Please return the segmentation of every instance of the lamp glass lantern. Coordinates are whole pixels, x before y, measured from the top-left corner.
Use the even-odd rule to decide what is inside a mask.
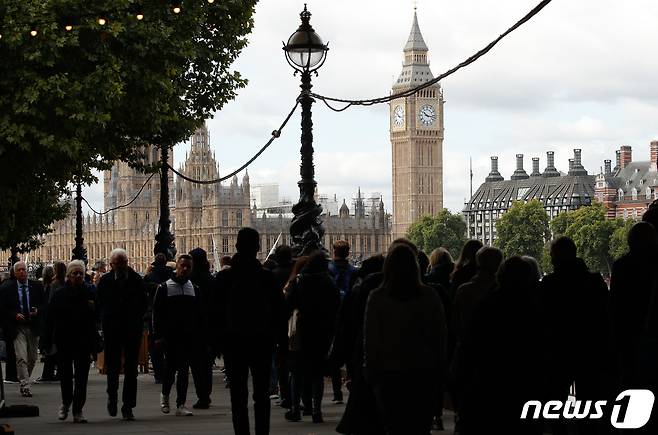
[[[292,34],[283,48],[285,52],[288,63],[295,69],[299,71],[315,71],[320,68],[326,59],[326,54],[328,50],[328,45],[323,42],[321,38],[314,30],[310,24],[311,13],[309,13],[305,4],[304,9],[300,15],[302,22],[297,31]]]

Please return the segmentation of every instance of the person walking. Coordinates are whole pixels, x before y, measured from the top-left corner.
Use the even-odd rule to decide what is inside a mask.
[[[28,279],[27,266],[25,262],[19,261],[13,265],[13,269],[15,278],[4,283],[3,289],[0,293],[0,310],[3,320],[3,328],[6,340],[12,341],[16,357],[16,367],[19,384],[20,392],[23,397],[32,397],[31,386],[31,378],[38,354],[38,339],[41,327],[40,313],[45,303],[43,287],[39,281]]]
[[[212,390],[212,369],[215,359],[215,352],[211,343],[208,326],[210,311],[209,311],[213,281],[208,260],[206,251],[200,248],[195,248],[188,253],[193,258],[193,268],[190,279],[199,291],[199,296],[202,312],[202,324],[199,332],[200,336],[198,342],[199,346],[192,355],[191,370],[198,400],[192,407],[195,409],[207,409],[210,407]]]
[[[96,327],[96,314],[93,294],[84,282],[85,266],[81,260],[74,260],[67,265],[65,285],[53,295],[46,320],[49,330],[53,332],[52,336],[46,336],[48,340],[52,339],[52,344],[57,350],[57,363],[60,379],[62,403],[58,412],[58,418],[63,421],[68,417],[69,411],[72,405],[73,419],[74,423],[86,423],[87,419],[83,416],[83,408],[86,401],[88,376],[91,361],[95,359],[99,344],[99,339]]]
[[[189,279],[193,269],[193,261],[191,255],[183,254],[178,257],[174,276],[158,287],[153,304],[153,332],[156,346],[163,349],[165,357],[165,369],[160,404],[162,413],[167,414],[171,411],[169,398],[171,389],[175,380],[177,395],[175,416],[190,416],[194,414],[185,407],[189,378],[189,370],[193,356],[199,346],[202,323],[202,314],[200,297],[198,288]]]
[[[97,289],[97,308],[100,316],[104,339],[104,355],[107,372],[107,411],[111,417],[117,416],[119,379],[123,361],[124,378],[121,413],[124,420],[134,420],[133,409],[137,403],[138,356],[144,327],[144,317],[147,307],[146,287],[141,277],[130,267],[127,252],[119,248],[113,250],[110,255],[111,272],[105,274],[99,279]]]
[[[427,435],[431,429],[436,393],[445,366],[447,333],[445,316],[441,300],[434,289],[422,284],[417,255],[407,244],[395,243],[389,249],[385,260],[382,286],[371,292],[366,305],[364,325],[364,369],[368,383],[372,386],[380,416],[387,435]]]
[[[48,306],[51,299],[52,288],[55,281],[55,268],[51,265],[47,265],[43,268],[42,275],[42,284],[44,288],[44,302],[41,319],[42,323],[42,327],[40,336],[43,337],[47,332],[45,325],[45,319],[47,315]],[[54,355],[51,350],[43,347],[42,339],[40,341],[39,351],[43,356],[44,365],[43,366],[42,375],[34,382],[44,383],[53,382],[57,380],[55,373],[56,364]]]
[[[345,240],[337,240],[333,246],[333,258],[329,265],[329,271],[340,294],[341,303],[351,288],[356,275],[357,268],[350,264],[348,260],[350,249],[349,243]],[[332,383],[333,395],[332,402],[338,404],[343,403],[342,381],[341,366],[331,361],[330,371]],[[339,324],[336,328],[340,328]]]
[[[287,345],[286,312],[284,308],[284,299],[272,272],[265,270],[256,257],[260,249],[260,234],[252,228],[243,228],[238,232],[236,246],[237,252],[231,260],[231,268],[220,271],[216,277],[216,311],[222,314],[218,319],[216,334],[221,341],[224,350],[226,370],[229,378],[233,427],[236,435],[245,435],[250,433],[248,411],[248,377],[250,371],[252,376],[255,422],[255,434],[260,435],[269,434],[270,424],[270,408],[269,389],[272,355],[278,348],[280,352],[285,352]]]
[[[310,388],[312,400],[312,419],[314,423],[323,423],[321,404],[324,388],[324,375],[328,368],[327,356],[333,339],[337,313],[340,303],[340,293],[329,273],[327,259],[324,252],[319,251],[311,254],[305,267],[289,287],[286,299],[289,308],[298,312],[297,328],[299,337],[299,345],[300,363],[293,373],[293,385],[292,408],[285,416],[288,421],[301,421],[300,405],[301,397],[300,393],[304,390],[303,384]]]

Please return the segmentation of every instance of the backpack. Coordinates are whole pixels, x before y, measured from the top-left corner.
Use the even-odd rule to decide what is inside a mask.
[[[347,263],[346,266],[338,265],[334,262],[331,262],[329,266],[330,271],[334,280],[334,282],[340,293],[341,299],[342,301],[345,296],[350,289],[350,283],[352,275],[357,269],[353,266]]]

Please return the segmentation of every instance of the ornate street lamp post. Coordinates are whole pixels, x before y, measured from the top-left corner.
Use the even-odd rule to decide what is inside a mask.
[[[84,246],[84,242],[82,226],[83,225],[82,204],[82,184],[80,180],[78,180],[76,186],[76,227],[75,246],[72,252],[72,260],[82,260],[86,265],[88,261],[87,256],[87,251]]]
[[[175,237],[170,230],[170,226],[171,222],[170,218],[169,199],[168,170],[168,157],[169,147],[164,145],[160,147],[161,151],[160,186],[160,210],[159,227],[158,232],[155,238],[154,254],[162,253],[166,255],[167,260],[174,260],[176,253],[176,248],[174,243]]]
[[[294,257],[308,254],[314,250],[323,249],[322,242],[324,230],[320,216],[323,208],[315,202],[314,196],[317,183],[314,178],[312,119],[311,107],[314,101],[310,94],[312,86],[311,81],[311,73],[316,73],[326,59],[328,47],[310,25],[310,13],[305,5],[300,15],[302,22],[296,32],[292,34],[283,48],[288,62],[295,70],[294,74],[301,73],[301,94],[299,98],[302,109],[301,120],[301,160],[300,171],[301,179],[298,183],[300,194],[299,202],[292,207],[293,216],[290,229]]]

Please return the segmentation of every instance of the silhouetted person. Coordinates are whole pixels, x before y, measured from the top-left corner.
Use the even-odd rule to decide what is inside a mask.
[[[211,273],[206,251],[200,248],[196,248],[189,252],[193,260],[193,269],[189,279],[195,284],[199,291],[199,297],[201,304],[202,322],[202,326],[199,332],[201,335],[198,341],[199,346],[192,358],[191,370],[198,400],[192,407],[196,409],[208,409],[211,403],[212,383],[212,369],[215,359],[215,352],[210,341],[210,335],[208,329],[210,310],[211,295],[214,284],[214,280]]]
[[[426,435],[430,432],[437,389],[444,371],[446,342],[446,321],[441,301],[435,290],[422,284],[416,253],[407,244],[394,244],[389,248],[384,265],[384,277],[381,287],[371,292],[367,302],[364,324],[364,369],[369,383],[373,389],[377,405],[386,433],[392,435]]]
[[[454,263],[449,251],[444,248],[440,247],[433,250],[429,257],[430,264],[426,277],[427,282],[438,283],[442,285],[446,290],[450,290],[450,275],[452,274],[454,267]]]
[[[639,222],[632,227],[628,235],[629,252],[613,263],[610,292],[610,301],[615,347],[619,365],[620,390],[633,389],[652,389],[656,393],[655,375],[658,341],[653,333],[648,329],[650,310],[658,288],[658,275],[656,268],[658,257],[658,236],[653,225],[647,222]],[[647,426],[642,433],[656,433]]]
[[[110,416],[117,416],[117,410],[119,379],[123,361],[124,384],[123,384],[121,413],[124,420],[134,420],[133,409],[136,405],[137,393],[138,357],[144,326],[144,317],[147,307],[146,289],[142,278],[128,264],[128,255],[124,249],[114,249],[110,255],[111,271],[103,275],[99,280],[97,290],[97,309],[100,315],[104,339],[104,355],[107,372],[107,392],[108,396],[107,409]]]
[[[567,400],[570,386],[575,382],[576,396],[578,400],[610,400],[610,394],[615,393],[612,385],[614,360],[611,350],[610,323],[608,308],[609,294],[606,284],[599,273],[591,273],[582,259],[578,258],[575,244],[570,238],[562,236],[552,242],[550,252],[554,272],[545,276],[540,285],[540,296],[545,344],[545,357],[549,371],[548,396],[551,400]],[[593,430],[597,423],[585,422],[582,429]],[[554,425],[557,431],[563,430],[558,420]]]
[[[173,275],[173,269],[168,266],[166,257],[162,252],[155,255],[154,261],[151,265],[150,271],[145,275],[144,280],[146,286],[148,301],[148,306],[146,316],[147,320],[152,318],[152,311],[155,294],[158,286],[170,279]],[[153,368],[154,382],[159,385],[164,377],[164,356],[161,348],[156,348],[154,341],[155,341],[152,329],[152,322],[148,321],[149,333],[149,355]]]
[[[55,278],[55,271],[54,267],[50,265],[46,265],[43,269],[42,274],[42,284],[44,288],[44,303],[42,311],[42,318],[41,320],[44,324],[41,333],[42,337],[49,332],[45,327],[45,317],[47,317],[48,306],[51,299],[51,292]],[[40,352],[43,356],[44,360],[42,375],[38,380],[40,382],[52,382],[57,380],[55,375],[56,361],[51,349],[44,349],[43,344],[44,340],[40,340]]]
[[[299,330],[299,348],[300,360],[297,369],[293,371],[293,380],[294,384],[291,411],[285,415],[289,421],[297,421],[301,420],[300,407],[300,394],[303,389],[300,385],[306,384],[310,387],[312,398],[312,418],[314,423],[323,423],[321,405],[324,388],[324,375],[328,368],[327,357],[334,334],[334,328],[338,309],[340,302],[340,293],[329,273],[327,260],[324,253],[320,251],[311,255],[305,267],[288,289],[286,300],[291,310],[297,309],[299,313],[299,319],[296,326]]]
[[[271,379],[270,392],[275,396],[278,389],[278,395],[282,407],[290,408],[290,381],[289,368],[286,359],[277,358],[274,354]],[[276,248],[273,256],[276,264],[272,271],[278,286],[282,292],[288,281],[293,268],[292,253],[291,247],[287,245],[281,245]]]
[[[372,388],[365,380],[363,372],[363,330],[366,302],[371,291],[379,287],[383,279],[382,271],[384,263],[384,256],[378,255],[366,259],[357,273],[357,277],[351,290],[347,295],[340,309],[339,316],[340,329],[338,331],[340,358],[344,359],[347,370],[349,395],[342,418],[336,429],[338,433],[360,435],[373,435],[382,434],[384,430],[380,418]]]
[[[457,412],[459,409],[459,402],[465,391],[467,380],[457,376],[463,357],[462,346],[467,334],[471,327],[474,317],[482,302],[492,291],[496,286],[496,274],[503,259],[503,254],[499,249],[492,247],[482,247],[477,251],[475,259],[477,273],[473,276],[472,280],[460,286],[457,290],[452,311],[451,328],[455,341],[455,350],[452,356],[451,367],[452,376],[455,382],[454,388],[452,388],[453,401]]]
[[[476,265],[475,258],[477,251],[484,245],[478,240],[468,240],[463,247],[459,257],[456,263],[450,278],[451,280],[451,294],[453,297],[459,287],[463,284],[470,281],[476,273]]]
[[[470,328],[464,333],[461,345],[462,358],[458,368],[463,391],[459,406],[461,434],[466,435],[479,435],[487,433],[499,433],[525,435],[541,434],[541,421],[519,419],[525,402],[529,400],[542,400],[543,377],[541,343],[541,327],[534,292],[536,279],[530,264],[519,257],[511,257],[502,264],[497,274],[499,286],[496,290],[489,290],[482,301],[478,305],[476,313],[472,315]],[[491,263],[495,263],[499,253],[490,250],[486,255]]]
[[[287,344],[287,331],[283,295],[277,284],[272,272],[265,270],[256,257],[260,247],[260,234],[252,228],[242,228],[238,233],[236,245],[237,252],[231,260],[231,267],[218,273],[216,279],[216,290],[218,312],[223,314],[218,318],[218,335],[224,349],[226,370],[231,383],[230,391],[233,426],[236,435],[249,434],[248,399],[247,381],[250,371],[252,379],[255,420],[255,434],[260,435],[269,434],[270,413],[269,386],[272,356],[278,344],[280,351],[285,351]]]
[[[71,406],[75,424],[88,422],[82,412],[86,399],[88,375],[91,361],[95,359],[99,344],[96,323],[95,296],[84,282],[85,266],[81,260],[76,260],[69,263],[66,270],[66,281],[65,286],[57,291],[53,296],[48,313],[47,321],[49,330],[53,332],[52,339],[52,343],[46,343],[47,348],[53,343],[57,350],[57,365],[60,378],[62,402],[58,412],[58,419],[63,420],[67,419]]]
[[[192,256],[183,253],[177,258],[175,275],[157,288],[153,306],[153,330],[156,346],[163,347],[165,358],[165,374],[162,385],[162,391],[160,399],[161,411],[167,415],[170,411],[170,404],[169,397],[172,386],[176,381],[176,416],[191,416],[192,412],[185,407],[189,378],[189,368],[195,357],[200,345],[201,329],[203,325],[201,303],[199,291],[189,278],[192,272],[193,265]]]
[[[289,279],[293,266],[291,246],[283,245],[277,247],[274,253],[274,258],[276,262],[276,266],[273,271],[276,281],[282,291]]]

